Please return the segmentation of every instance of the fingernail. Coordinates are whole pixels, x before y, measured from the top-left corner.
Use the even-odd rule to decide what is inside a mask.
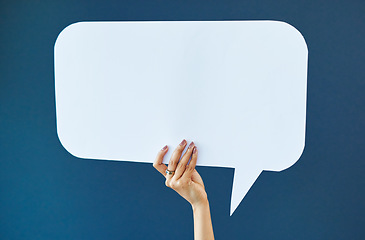
[[[186,141],[184,138],[180,144],[181,146],[185,145]]]
[[[194,155],[197,151],[197,147],[195,146],[193,150]]]
[[[160,150],[166,150],[167,149],[167,145],[166,145]]]
[[[194,142],[191,142],[188,148],[192,148],[194,146]]]

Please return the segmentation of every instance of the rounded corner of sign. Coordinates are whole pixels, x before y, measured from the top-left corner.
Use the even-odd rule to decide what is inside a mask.
[[[290,154],[286,159],[293,159],[291,160],[285,161],[280,164],[275,164],[275,166],[271,166],[270,168],[265,168],[262,170],[267,171],[281,172],[284,171],[288,169],[297,163],[301,157],[305,149],[305,143],[303,140],[303,144],[300,145],[295,152],[295,153]]]
[[[288,169],[297,163],[301,157],[305,149],[305,143],[303,143],[303,145],[299,148],[297,153],[294,159],[296,159],[293,163],[288,166],[287,166],[278,172],[280,172]]]
[[[269,21],[281,25],[287,28],[292,32],[294,33],[294,34],[303,45],[308,53],[308,47],[305,39],[302,33],[295,27],[289,23],[284,21],[272,20]]]
[[[60,40],[65,37],[65,36],[69,31],[77,26],[81,25],[79,24],[83,24],[86,22],[80,21],[79,22],[75,22],[70,24],[63,29],[58,35],[55,42],[54,46],[55,48],[56,50],[56,48],[59,44]]]
[[[70,154],[74,157],[81,159],[85,159],[84,158],[80,156],[71,150],[67,143],[66,142],[59,133],[57,130],[57,135],[60,142],[63,148]]]
[[[297,158],[296,162],[299,160],[303,153],[305,149],[305,142],[303,142],[303,144],[299,150],[298,152],[299,154],[298,153]]]

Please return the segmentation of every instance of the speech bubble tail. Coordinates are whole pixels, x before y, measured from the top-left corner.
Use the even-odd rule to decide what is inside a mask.
[[[244,168],[246,169],[235,168],[233,183],[231,199],[230,217],[232,215],[240,203],[247,193],[258,177],[261,174],[262,170],[257,168]]]

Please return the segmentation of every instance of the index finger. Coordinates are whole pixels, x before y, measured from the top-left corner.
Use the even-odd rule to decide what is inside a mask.
[[[167,167],[166,165],[162,163],[164,157],[168,150],[168,146],[167,145],[161,149],[158,153],[156,157],[154,164],[153,162],[153,167],[159,171],[163,176],[166,176],[166,171]]]
[[[186,169],[182,176],[182,178],[191,178],[192,175],[195,169],[197,161],[198,153],[197,148],[198,147],[194,146],[192,156],[191,154],[191,159],[189,163],[186,167]]]

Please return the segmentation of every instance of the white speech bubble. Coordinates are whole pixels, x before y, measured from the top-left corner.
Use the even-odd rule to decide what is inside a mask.
[[[262,171],[281,171],[293,165],[300,157],[304,148],[305,138],[307,63],[308,50],[304,38],[295,28],[284,22],[270,21],[141,21],[137,22],[81,22],[70,25],[61,32],[55,44],[55,79],[57,126],[58,137],[66,150],[76,157],[90,159],[115,160],[152,163],[161,147],[167,144],[177,144],[184,138],[195,143],[199,150],[198,165],[235,168],[231,202],[231,216]],[[171,146],[164,160],[167,164],[175,146]]]

